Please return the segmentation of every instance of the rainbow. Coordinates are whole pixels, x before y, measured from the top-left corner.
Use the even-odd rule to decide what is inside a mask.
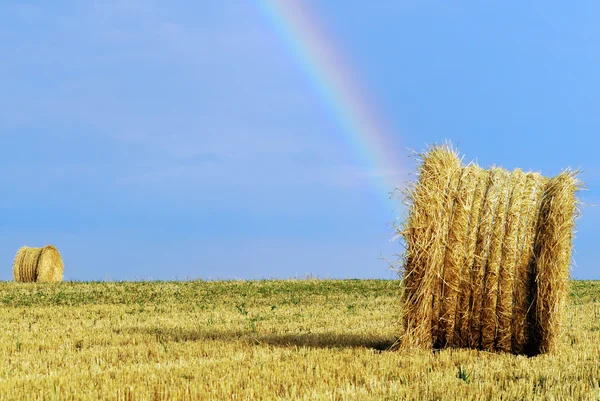
[[[366,93],[362,89],[333,42],[321,27],[317,18],[302,1],[286,0],[257,0],[258,7],[297,62],[307,75],[323,102],[333,115],[343,134],[345,140],[356,155],[362,167],[363,175],[374,181],[375,190],[388,198],[391,191],[400,186],[403,177],[398,155],[394,153],[393,138],[386,125],[376,112]]]

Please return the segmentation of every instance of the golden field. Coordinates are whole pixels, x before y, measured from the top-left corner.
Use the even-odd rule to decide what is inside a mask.
[[[600,400],[600,281],[571,281],[568,309],[557,353],[532,358],[467,350],[419,351],[388,351],[399,333],[400,302],[399,281],[371,280],[268,280],[264,281],[186,282],[70,282],[47,284],[0,282],[0,400],[221,400],[299,399],[304,400],[530,400]]]

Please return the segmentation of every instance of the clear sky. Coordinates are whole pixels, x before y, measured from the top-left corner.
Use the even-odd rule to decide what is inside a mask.
[[[301,277],[394,278],[386,262],[402,251],[398,243],[389,243],[393,233],[389,223],[403,213],[397,201],[387,199],[384,172],[365,162],[364,155],[336,116],[335,104],[324,98],[321,87],[257,1],[183,1],[179,0],[37,1],[18,0],[0,2],[0,280],[12,279],[12,260],[19,246],[54,243],[64,256],[66,280],[192,279]],[[321,40],[337,52],[343,71],[352,71],[353,82],[385,128],[389,154],[398,160],[398,175],[407,180],[416,167],[408,149],[423,150],[426,145],[450,139],[469,160],[476,159],[480,164],[536,170],[550,176],[569,166],[579,168],[589,189],[579,195],[585,203],[598,204],[600,129],[600,3],[593,1],[571,4],[555,1],[506,2],[376,1],[303,1],[314,18]],[[599,279],[600,248],[596,243],[600,214],[597,207],[585,207],[577,226],[574,278]]]

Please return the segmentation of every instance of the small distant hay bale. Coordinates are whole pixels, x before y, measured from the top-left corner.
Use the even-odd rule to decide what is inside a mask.
[[[559,331],[569,273],[574,221],[578,214],[576,193],[582,186],[575,172],[568,170],[551,179],[546,178],[537,173],[525,173],[519,169],[512,172],[496,167],[485,170],[474,164],[463,166],[457,152],[448,145],[433,147],[421,157],[417,181],[409,186],[405,193],[409,207],[408,218],[399,231],[406,244],[403,267],[403,316],[404,332],[401,337],[401,346],[423,348],[467,347],[476,349],[534,355],[552,351]]]
[[[63,279],[64,265],[59,252],[56,247],[49,245],[42,248],[23,247],[19,249],[15,257],[13,267],[14,280],[17,282],[61,282]]]

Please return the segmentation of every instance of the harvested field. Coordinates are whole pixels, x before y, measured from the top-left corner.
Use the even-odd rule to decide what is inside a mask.
[[[436,400],[565,399],[596,400],[600,398],[600,282],[575,282],[570,285],[564,319],[565,330],[557,337],[557,352],[530,358],[504,353],[492,353],[466,349],[385,351],[396,339],[399,298],[398,281],[349,280],[337,281],[304,281],[164,282],[67,282],[52,284],[0,282],[0,351],[5,362],[0,365],[0,400],[195,400],[199,399],[330,400]]]

